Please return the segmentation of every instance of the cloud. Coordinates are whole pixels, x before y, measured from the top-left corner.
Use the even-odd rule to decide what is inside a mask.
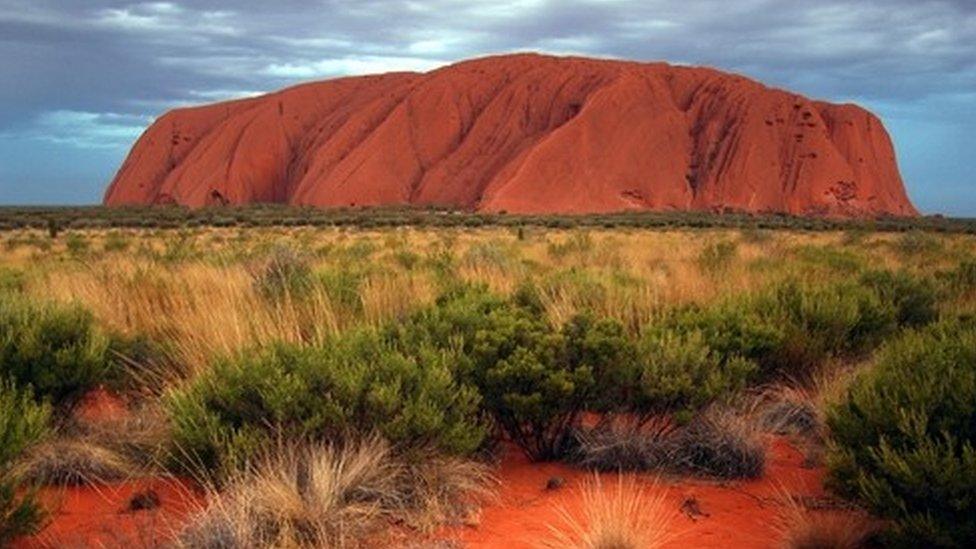
[[[314,61],[303,61],[280,64],[274,63],[265,68],[265,73],[271,76],[288,78],[307,79],[331,76],[356,75],[403,71],[425,72],[446,64],[446,61],[413,57],[369,56],[353,57],[347,57]]]
[[[162,33],[177,31],[188,34],[198,34],[235,35],[239,33],[238,29],[227,22],[235,16],[233,12],[221,10],[190,10],[171,2],[148,2],[136,4],[121,8],[108,8],[96,10],[91,20],[95,25],[133,33],[146,32]]]
[[[111,113],[99,113],[64,110],[56,110],[39,114],[26,129],[21,131],[0,133],[0,139],[29,139],[81,148],[116,148],[129,146],[137,138],[151,121],[152,117]]]

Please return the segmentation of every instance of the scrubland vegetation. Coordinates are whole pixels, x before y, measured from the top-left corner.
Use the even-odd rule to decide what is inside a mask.
[[[962,547],[976,539],[976,320],[976,240],[963,230],[888,232],[824,225],[808,231],[779,226],[634,228],[619,219],[573,228],[510,220],[488,226],[468,220],[451,226],[356,221],[353,226],[246,224],[228,210],[195,224],[173,214],[173,229],[103,219],[105,227],[81,228],[71,215],[42,225],[9,214],[0,247],[0,542],[38,529],[46,519],[32,492],[37,485],[120,478],[137,472],[193,478],[209,491],[208,502],[172,539],[185,547],[367,546],[400,529],[426,533],[463,520],[492,492],[492,463],[503,444],[514,444],[534,461],[560,460],[588,469],[670,478],[747,479],[762,476],[769,435],[789,436],[813,464],[826,464],[842,515],[813,517],[796,500],[784,496],[783,545],[791,547],[853,547],[869,537],[880,543]],[[552,543],[583,547],[646,547],[670,536],[661,502],[633,497],[640,485],[588,485],[586,513],[554,528]],[[132,412],[106,435],[74,417],[80,399],[97,387],[124,396]],[[808,542],[858,526],[856,541]]]

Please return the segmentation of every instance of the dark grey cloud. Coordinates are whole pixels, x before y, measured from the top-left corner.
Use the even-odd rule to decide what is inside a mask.
[[[830,100],[862,102],[880,113],[898,134],[918,130],[932,139],[899,151],[915,195],[938,196],[938,189],[965,188],[962,169],[926,169],[942,140],[957,140],[964,125],[976,124],[976,5],[972,0],[518,0],[386,0],[256,1],[177,0],[154,2],[126,0],[0,0],[0,202],[34,199],[20,179],[27,170],[3,165],[24,161],[24,151],[62,151],[64,159],[74,159],[78,150],[98,150],[100,156],[118,158],[97,170],[78,171],[77,185],[87,186],[93,201],[134,137],[159,113],[171,107],[256,93],[311,79],[390,70],[425,70],[470,56],[529,50],[708,65],[739,72],[776,85]],[[954,150],[965,146],[954,143],[940,148]],[[51,167],[70,170],[55,159]]]

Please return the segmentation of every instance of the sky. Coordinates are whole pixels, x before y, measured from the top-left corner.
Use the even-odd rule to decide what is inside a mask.
[[[859,103],[881,116],[893,138],[910,197],[923,212],[976,218],[976,0],[261,0],[178,0],[155,2],[100,0],[0,0],[0,204],[96,204],[136,138],[155,118],[170,108],[258,94],[304,81],[396,70],[426,71],[461,59],[508,52],[531,51],[710,66],[739,73],[819,99]]]

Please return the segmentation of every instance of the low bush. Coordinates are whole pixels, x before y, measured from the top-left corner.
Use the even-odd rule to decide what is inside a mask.
[[[799,390],[793,389],[791,390],[782,390],[775,400],[766,404],[759,412],[758,417],[760,427],[766,432],[781,435],[816,436],[821,427],[820,414],[811,398]]]
[[[112,231],[105,235],[103,246],[103,251],[108,252],[122,252],[127,250],[130,245],[130,241],[127,236],[117,231]]]
[[[350,436],[377,431],[404,451],[422,446],[461,456],[480,447],[486,432],[480,413],[480,397],[475,389],[457,382],[452,370],[458,358],[449,351],[421,347],[409,356],[394,349],[372,331],[358,331],[330,341],[318,348],[279,344],[260,351],[218,360],[208,371],[186,387],[171,392],[166,398],[178,451],[204,470],[225,473],[247,463],[248,457],[280,436],[288,440],[305,439],[340,443]]]
[[[707,342],[708,348],[721,360],[735,356],[754,361],[760,368],[760,374],[764,377],[769,377],[774,369],[778,366],[773,358],[784,343],[786,336],[783,325],[769,320],[759,308],[754,305],[754,297],[736,298],[708,307],[700,307],[694,306],[675,310],[652,329],[678,334],[684,337],[696,338],[687,334],[700,333],[700,339]]]
[[[976,327],[956,322],[943,322],[919,331],[910,332],[886,345],[879,353],[875,366],[854,381],[843,399],[829,410],[827,421],[832,442],[828,458],[831,485],[842,494],[864,504],[872,512],[892,522],[891,540],[913,546],[965,547],[976,539],[976,411]]]
[[[5,546],[16,537],[36,532],[42,524],[45,514],[35,499],[33,492],[24,486],[22,480],[10,470],[12,463],[33,445],[46,436],[49,430],[51,411],[47,404],[37,404],[31,390],[19,390],[8,380],[0,380],[0,546]]]
[[[278,246],[274,248],[265,264],[253,273],[255,287],[260,294],[268,299],[275,300],[283,298],[300,298],[310,290],[313,282],[312,271],[304,257],[290,248]]]
[[[23,271],[8,267],[0,266],[0,293],[4,293],[9,292],[14,293],[23,291],[25,284],[25,277]]]
[[[111,364],[108,358],[109,340],[95,328],[92,315],[81,307],[72,305],[66,306],[36,301],[22,296],[0,295],[0,376],[13,379],[19,386],[31,386],[38,397],[49,398],[54,405],[69,404],[110,376]]]
[[[679,422],[685,421],[695,412],[709,404],[742,389],[757,369],[756,363],[736,355],[722,356],[708,345],[702,332],[697,331],[681,332],[665,329],[651,329],[642,337],[639,347],[640,364],[637,382],[630,399],[631,411],[644,419],[665,414],[674,414]]]
[[[757,379],[764,380],[777,377],[806,378],[829,357],[856,357],[874,349],[902,323],[908,326],[931,321],[934,317],[934,291],[928,283],[907,276],[888,273],[872,273],[859,280],[822,284],[813,284],[787,281],[757,294],[733,297],[710,307],[686,307],[672,312],[658,323],[658,329],[669,330],[685,337],[697,331],[721,360],[727,361],[736,356],[753,361],[758,365]]]
[[[700,253],[698,259],[698,265],[703,272],[714,274],[719,273],[728,269],[736,257],[738,250],[736,243],[729,241],[722,241],[706,245]]]
[[[531,458],[539,460],[556,458],[565,451],[569,429],[577,424],[583,411],[617,406],[612,395],[619,394],[622,384],[634,367],[634,349],[618,322],[610,320],[597,320],[585,315],[574,317],[560,330],[553,329],[544,318],[530,289],[521,288],[511,301],[493,295],[482,287],[461,287],[439,298],[434,306],[419,312],[407,322],[394,328],[394,336],[402,348],[411,349],[426,345],[438,348],[455,348],[459,350],[458,374],[481,392],[484,407],[496,422]]]
[[[66,247],[69,253],[74,256],[81,256],[86,254],[90,249],[90,244],[87,238],[82,234],[73,232],[68,234],[65,240]]]
[[[784,326],[785,337],[776,351],[763,359],[767,370],[799,378],[809,376],[813,368],[832,356],[848,356],[861,354],[871,350],[895,330],[897,324],[893,305],[886,303],[871,289],[855,282],[847,282],[810,286],[788,282],[759,297],[755,306],[766,316],[768,322]]]
[[[713,407],[697,414],[684,424],[679,424],[667,417],[657,417],[654,424],[632,424],[616,421],[604,421],[592,428],[579,428],[574,431],[575,449],[568,456],[571,462],[583,468],[604,472],[613,471],[655,472],[720,479],[748,479],[760,477],[764,469],[766,448],[763,436],[751,420],[729,409]]]
[[[971,259],[963,261],[954,269],[948,272],[943,275],[952,289],[960,293],[967,293],[976,290],[976,260]]]
[[[907,256],[912,256],[928,254],[936,254],[943,250],[943,244],[936,236],[929,233],[918,230],[911,230],[899,236],[893,243],[894,249],[901,254]]]
[[[860,279],[861,283],[875,292],[883,303],[889,304],[893,307],[898,325],[908,327],[919,327],[930,323],[936,320],[938,316],[938,294],[934,283],[929,279],[917,277],[905,272],[896,272],[881,270],[865,272]]]
[[[549,256],[554,259],[559,260],[571,255],[583,255],[589,252],[594,248],[595,244],[589,232],[585,231],[572,231],[564,240],[555,242],[549,242],[547,248]]]
[[[866,264],[864,254],[859,254],[854,251],[833,246],[826,246],[804,245],[794,249],[797,259],[812,266],[822,266],[839,273],[855,274],[864,269]]]
[[[340,268],[336,269],[328,269],[316,271],[315,276],[317,280],[334,306],[347,314],[356,314],[362,311],[363,305],[360,291],[366,274],[363,270],[350,268]]]
[[[467,371],[473,383],[481,391],[486,409],[511,438],[534,460],[557,458],[564,450],[565,436],[586,408],[587,399],[595,385],[594,368],[599,366],[582,362],[586,356],[568,356],[565,334],[554,331],[540,318],[514,311],[492,315],[490,329],[476,332],[471,366]]]

